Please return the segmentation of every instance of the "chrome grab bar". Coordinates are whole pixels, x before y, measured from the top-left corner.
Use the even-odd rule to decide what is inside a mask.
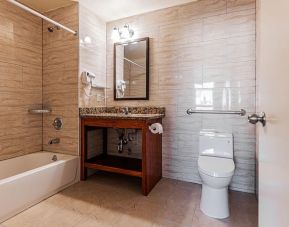
[[[239,111],[232,111],[216,110],[198,110],[188,109],[187,112],[188,115],[195,114],[230,114],[244,116],[246,115],[246,111],[243,109],[242,109]]]

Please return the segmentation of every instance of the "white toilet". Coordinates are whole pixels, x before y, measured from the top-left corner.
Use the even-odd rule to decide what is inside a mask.
[[[231,181],[232,177],[234,173],[235,165],[233,159],[233,135],[228,133],[222,133],[205,131],[201,131],[199,137],[199,149],[198,168],[199,172],[202,182],[202,191],[201,202],[200,207],[203,213],[211,217],[221,219],[229,217],[228,187]]]

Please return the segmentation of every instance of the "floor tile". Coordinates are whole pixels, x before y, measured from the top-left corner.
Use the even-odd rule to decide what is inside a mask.
[[[1,224],[0,227],[44,227],[48,226],[59,227],[99,227],[137,227],[207,227],[257,227],[257,203],[254,195],[250,194],[230,191],[230,199],[231,215],[229,219],[221,220],[210,218],[203,214],[199,207],[201,194],[201,185],[169,179],[163,178],[156,186],[148,196],[143,196],[140,191],[140,179],[104,173],[99,173],[87,179],[87,181],[80,182],[53,196],[32,207]]]

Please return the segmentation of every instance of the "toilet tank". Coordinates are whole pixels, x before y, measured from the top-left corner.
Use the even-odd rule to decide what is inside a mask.
[[[229,133],[214,132],[206,131],[201,131],[199,137],[199,155],[204,156],[211,156],[216,157],[229,158],[233,159],[233,135]]]

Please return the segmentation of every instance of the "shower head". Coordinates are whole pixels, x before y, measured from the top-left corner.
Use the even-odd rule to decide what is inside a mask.
[[[49,32],[54,32],[55,29],[59,30],[61,29],[57,26],[51,26],[47,28]]]
[[[52,27],[48,27],[48,31],[51,32],[55,31],[54,30],[54,28]]]

